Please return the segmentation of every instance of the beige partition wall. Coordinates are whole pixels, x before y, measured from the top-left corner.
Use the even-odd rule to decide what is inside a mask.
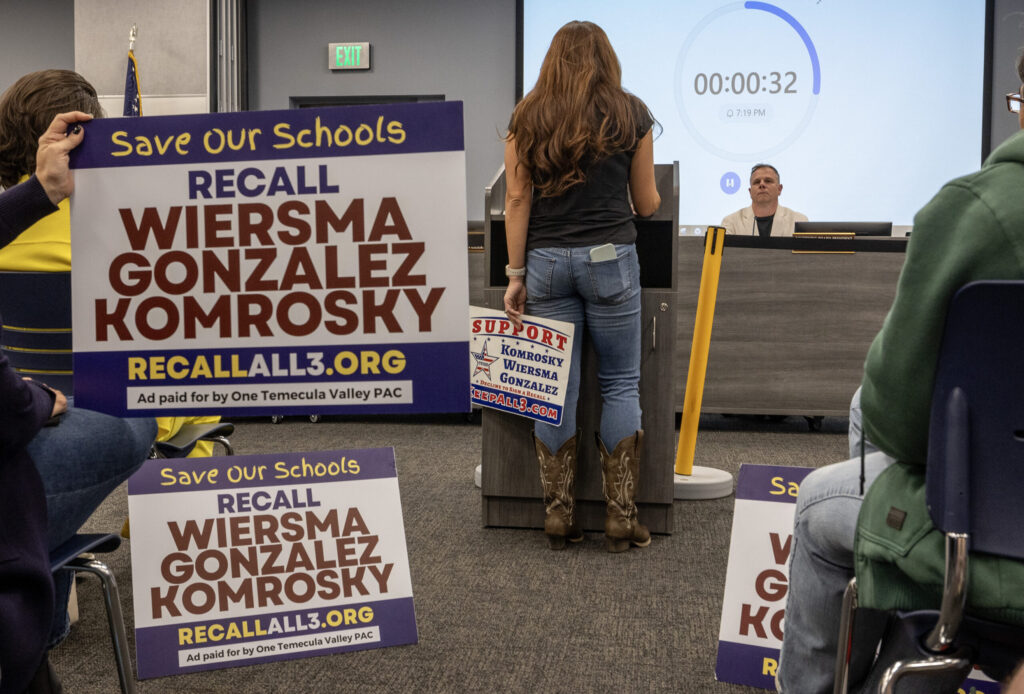
[[[206,0],[176,0],[172,2],[141,2],[137,0],[75,0],[75,69],[95,86],[108,117],[122,116],[129,36],[133,24],[137,26],[137,38],[134,45],[140,80],[144,115],[158,115],[209,112],[210,39],[209,34],[210,3]]]

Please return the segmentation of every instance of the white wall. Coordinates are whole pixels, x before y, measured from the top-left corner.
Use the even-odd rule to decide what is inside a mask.
[[[503,145],[501,138],[515,102],[515,0],[385,0],[357,3],[316,0],[283,3],[277,0],[249,0],[248,5],[249,107],[253,109],[289,109],[291,97],[332,96],[444,95],[447,100],[463,100],[467,172],[467,215],[469,220],[483,220],[483,191],[502,163]],[[329,42],[369,42],[371,46],[371,70],[331,72],[327,66]]]
[[[74,69],[74,0],[0,0],[0,49],[3,57],[0,61],[0,94],[22,75],[45,68]]]

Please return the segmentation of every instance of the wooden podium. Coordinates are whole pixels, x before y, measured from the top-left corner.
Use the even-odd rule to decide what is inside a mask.
[[[676,295],[679,178],[677,162],[655,166],[657,185],[662,201],[659,211],[649,218],[635,220],[642,289],[642,345],[640,391],[644,439],[637,498],[640,519],[652,532],[666,534],[672,532],[673,466],[676,448],[672,375],[675,371]],[[531,441],[533,420],[484,408],[482,415],[482,455],[481,480],[483,525],[492,526],[543,528],[544,510],[537,458]],[[582,436],[576,482],[577,518],[584,531],[603,531],[605,511],[600,461],[594,434],[599,427],[601,407],[596,354],[584,335],[581,382],[577,419]],[[508,261],[505,233],[505,176],[502,168],[485,191],[485,213],[484,306],[501,311],[507,282],[503,270]]]

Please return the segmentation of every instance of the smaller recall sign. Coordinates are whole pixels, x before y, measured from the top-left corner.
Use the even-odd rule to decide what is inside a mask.
[[[470,395],[473,404],[520,415],[554,425],[560,425],[571,361],[574,327],[571,323],[523,315],[521,328],[517,329],[502,311],[470,306]]]
[[[140,679],[333,653],[415,643],[418,637],[393,448],[381,448],[246,456],[149,460],[129,481],[129,503],[132,531],[132,564],[138,671]]]

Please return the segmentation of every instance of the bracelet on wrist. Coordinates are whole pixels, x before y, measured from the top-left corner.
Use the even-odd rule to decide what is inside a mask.
[[[505,275],[510,278],[515,277],[525,277],[526,271],[526,267],[513,268],[509,265],[505,265]]]

